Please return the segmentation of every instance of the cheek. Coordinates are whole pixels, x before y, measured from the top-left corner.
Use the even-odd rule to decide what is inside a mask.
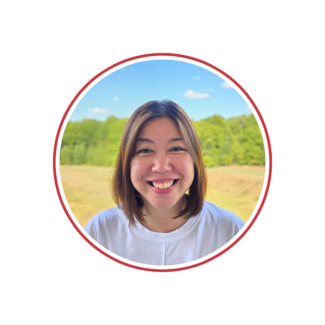
[[[131,181],[134,186],[140,181],[145,171],[144,164],[137,160],[137,159],[133,159],[131,160],[130,169],[130,173]]]
[[[192,182],[194,178],[194,164],[193,159],[189,156],[187,157],[186,157],[179,162],[179,167],[180,173],[181,171],[183,175],[189,178],[190,179],[188,180]]]

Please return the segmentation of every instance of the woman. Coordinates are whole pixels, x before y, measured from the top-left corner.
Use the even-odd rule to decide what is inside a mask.
[[[234,214],[205,201],[207,182],[198,138],[192,123],[182,108],[172,101],[150,101],[139,107],[130,118],[125,128],[117,160],[116,168],[113,178],[113,197],[118,207],[97,214],[86,226],[85,230],[100,244],[113,253],[132,261],[152,265],[172,265],[190,262],[212,253],[225,244],[240,230],[245,223]]]

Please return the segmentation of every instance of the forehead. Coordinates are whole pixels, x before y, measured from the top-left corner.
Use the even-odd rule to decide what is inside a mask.
[[[163,117],[159,118],[155,118],[150,120],[143,125],[140,130],[137,137],[157,137],[161,138],[162,137],[166,137],[171,138],[176,136],[178,137],[182,137],[181,132],[178,126],[174,120],[168,117]]]

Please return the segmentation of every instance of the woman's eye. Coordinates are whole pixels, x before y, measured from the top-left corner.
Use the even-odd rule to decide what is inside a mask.
[[[177,148],[172,148],[171,151],[184,151],[184,149],[179,147],[175,147]]]
[[[142,149],[137,152],[138,153],[149,153],[152,151],[149,149]]]

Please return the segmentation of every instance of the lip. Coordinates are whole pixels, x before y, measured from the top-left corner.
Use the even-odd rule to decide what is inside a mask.
[[[153,179],[147,180],[147,182],[151,182],[162,183],[168,182],[176,180],[179,180],[176,178],[167,178],[163,179]]]
[[[167,194],[173,191],[177,184],[179,179],[157,179],[153,180],[147,181],[148,186],[152,189],[154,193],[159,194]],[[175,184],[170,187],[166,188],[157,188],[150,185],[149,182],[161,182],[174,181],[172,180],[176,180]]]

